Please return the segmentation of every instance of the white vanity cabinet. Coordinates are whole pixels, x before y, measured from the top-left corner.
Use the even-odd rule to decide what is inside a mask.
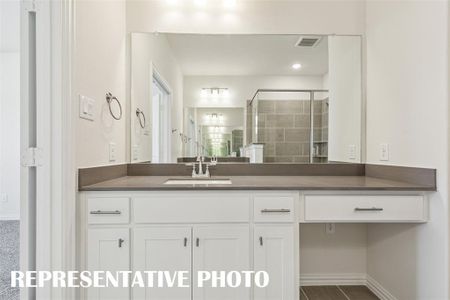
[[[130,270],[130,243],[129,228],[95,228],[88,230],[87,251],[86,255],[87,257],[86,266],[88,271],[109,271],[113,272],[126,270]],[[112,299],[128,299],[129,295],[129,288],[124,287],[122,288],[104,287],[106,288],[89,288],[87,291],[87,297],[89,300]]]
[[[133,257],[133,271],[142,271],[150,270],[154,271],[161,270],[172,272],[179,271],[188,271],[190,274],[191,266],[191,257],[192,231],[190,227],[166,227],[156,226],[156,227],[134,228],[134,237],[132,257]],[[168,287],[152,288],[151,287],[143,288],[136,287],[133,291],[134,299],[158,300],[159,299],[172,299],[189,300],[191,296],[190,288],[172,288]]]
[[[190,287],[114,288],[80,289],[80,299],[192,300],[299,300],[299,223],[329,223],[426,222],[428,218],[428,201],[425,193],[411,192],[327,191],[164,191],[123,191],[111,192],[93,191],[80,193],[79,220],[80,270],[139,271],[188,271]],[[269,285],[265,287],[213,288],[208,280],[203,287],[197,287],[197,271],[266,271],[269,275]]]
[[[255,271],[265,271],[269,273],[270,279],[269,285],[264,288],[259,288],[255,289],[254,296],[254,300],[282,300],[295,299],[296,281],[291,274],[295,274],[296,264],[295,255],[298,251],[294,244],[294,230],[293,226],[287,225],[255,225],[254,232],[254,267]]]
[[[189,287],[174,288],[170,287],[134,287],[130,289],[98,289],[91,291],[80,290],[80,299],[94,299],[197,300],[241,300],[264,299],[297,300],[298,260],[298,226],[295,207],[299,192],[278,191],[258,192],[225,192],[193,191],[171,192],[99,192],[80,192],[80,208],[81,224],[79,233],[81,249],[80,270],[87,269],[133,271],[189,271]],[[265,288],[249,288],[242,285],[236,288],[230,287],[211,287],[211,281],[206,281],[203,287],[198,286],[197,275],[199,271],[268,271],[270,278],[269,286]],[[126,240],[119,245],[118,243],[121,239]],[[263,245],[259,244],[261,235]]]

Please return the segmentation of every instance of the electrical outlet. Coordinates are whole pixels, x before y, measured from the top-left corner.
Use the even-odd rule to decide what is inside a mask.
[[[327,223],[325,224],[326,228],[326,234],[334,234],[335,232],[335,223]]]
[[[139,147],[136,145],[133,146],[132,158],[135,162],[136,161],[139,159]]]
[[[356,145],[352,144],[348,146],[348,159],[353,160],[357,159],[356,158]]]
[[[380,144],[380,161],[388,161],[389,159],[389,144],[385,143],[381,143],[383,144]]]
[[[8,201],[8,195],[5,193],[1,193],[0,196],[0,202],[3,203],[7,203]]]
[[[116,144],[114,143],[109,143],[109,161],[112,162],[116,161]]]

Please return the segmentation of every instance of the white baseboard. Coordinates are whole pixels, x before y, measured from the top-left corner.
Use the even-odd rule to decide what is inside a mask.
[[[396,300],[398,299],[394,296],[388,291],[379,283],[374,279],[368,275],[367,276],[367,282],[366,286],[379,298],[382,300]]]
[[[367,281],[367,276],[363,273],[347,273],[337,274],[304,274],[300,275],[300,286],[310,286],[331,285],[366,285]]]
[[[304,274],[300,275],[300,286],[313,286],[336,285],[364,285],[368,287],[374,294],[382,300],[399,300],[390,293],[379,283],[367,274],[361,273],[343,273],[341,274]]]
[[[10,215],[0,215],[0,221],[5,221],[16,220],[20,220],[20,215],[17,215],[14,214]]]

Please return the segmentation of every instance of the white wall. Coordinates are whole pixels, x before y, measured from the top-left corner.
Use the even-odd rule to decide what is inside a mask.
[[[19,219],[20,211],[20,100],[20,33],[20,1],[4,1],[0,3],[0,220],[5,219]]]
[[[204,33],[272,33],[339,34],[362,34],[364,30],[364,0],[339,1],[327,0],[323,1],[307,0],[287,1],[283,0],[273,1],[257,1],[239,0],[236,8],[229,10],[224,9],[220,1],[207,1],[210,3],[208,7],[200,11],[188,1],[180,1],[178,6],[171,6],[165,1],[151,1],[127,0],[128,30],[138,32],[150,32],[157,31],[161,32]]]
[[[300,229],[300,242],[301,246],[300,253],[300,264],[301,280],[309,280],[317,278],[364,278],[367,271],[367,224],[335,224],[335,234],[326,234],[326,224],[301,224]]]
[[[177,130],[171,137],[171,161],[175,162],[177,157],[182,156],[182,147],[179,133],[183,126],[183,77],[179,66],[173,54],[169,44],[165,36],[161,35],[134,33],[131,38],[132,49],[131,58],[132,63],[131,78],[131,92],[132,102],[131,109],[134,113],[137,107],[145,111],[146,116],[149,123],[151,122],[151,106],[152,92],[151,87],[153,67],[160,74],[170,87],[172,93],[171,114],[171,128]],[[147,161],[151,160],[151,135],[144,135],[146,130],[142,130],[137,123],[137,119],[133,113],[131,126],[132,128],[131,140],[132,146],[136,146],[139,150],[139,157],[135,161]],[[152,131],[148,127],[146,131]]]
[[[74,85],[75,94],[74,101],[78,101],[79,94],[95,99],[94,121],[78,119],[77,126],[77,167],[85,167],[101,165],[123,163],[128,161],[127,128],[128,116],[126,90],[126,12],[125,1],[121,0],[114,1],[75,1],[76,9],[75,27],[76,25],[75,57],[74,64],[75,68]],[[120,100],[123,108],[123,118],[119,121],[113,120],[109,112],[105,97],[106,92],[110,92]],[[109,162],[109,145],[112,142],[116,144],[116,161]],[[78,118],[78,108],[75,112]]]
[[[246,107],[246,101],[252,98],[257,89],[322,89],[323,83],[323,76],[186,76],[184,80],[184,106],[189,107]],[[200,92],[202,88],[207,88],[209,87],[223,87],[229,89],[229,96],[214,99],[210,97],[201,97]],[[305,95],[305,99],[309,99],[309,95]],[[299,96],[297,93],[297,100]]]
[[[361,38],[358,36],[330,36],[328,40],[329,48],[329,73],[326,84],[329,86],[329,130],[328,156],[330,161],[351,162],[361,162],[361,145],[362,111],[361,107],[362,103],[362,75]],[[355,147],[355,155],[350,157],[349,153],[349,147]]]
[[[367,8],[367,162],[437,168],[438,192],[430,194],[430,222],[420,225],[369,225],[368,274],[399,299],[448,299],[448,265],[449,246],[448,201],[448,124],[448,34],[448,5],[446,1],[368,1]],[[389,143],[390,160],[384,163],[379,160],[379,143]]]

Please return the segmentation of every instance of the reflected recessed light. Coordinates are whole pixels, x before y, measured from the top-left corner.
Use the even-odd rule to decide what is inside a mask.
[[[237,0],[223,0],[223,3],[225,7],[230,8],[235,7],[237,2]]]
[[[300,63],[294,63],[292,66],[293,69],[297,70],[301,68],[302,67]]]
[[[207,0],[194,0],[195,5],[200,6],[205,6],[207,2]]]

